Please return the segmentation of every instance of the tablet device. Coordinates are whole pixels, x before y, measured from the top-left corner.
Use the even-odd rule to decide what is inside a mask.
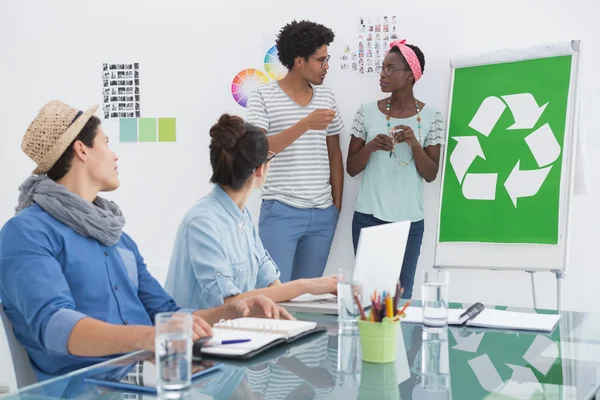
[[[88,383],[118,389],[138,392],[153,393],[157,393],[157,372],[153,354],[149,357],[140,361],[125,369],[121,368],[121,372],[114,373],[108,378],[106,372],[98,376],[90,376],[84,379]],[[209,361],[198,361],[194,360],[192,363],[192,381],[200,378],[220,369],[223,364]]]

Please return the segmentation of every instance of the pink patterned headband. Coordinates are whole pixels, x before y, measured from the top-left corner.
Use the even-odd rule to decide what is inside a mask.
[[[413,73],[415,79],[415,83],[421,78],[422,74],[420,63],[415,53],[411,48],[406,45],[406,40],[395,40],[390,43],[389,47],[390,51],[394,46],[398,48],[406,60],[410,68]]]

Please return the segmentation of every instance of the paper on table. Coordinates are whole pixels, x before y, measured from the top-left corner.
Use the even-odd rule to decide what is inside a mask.
[[[271,320],[263,318],[255,318],[248,317],[220,322],[213,326],[220,331],[235,331],[241,334],[245,332],[258,333],[270,333],[281,334],[286,338],[293,337],[302,333],[313,329],[317,326],[317,322],[294,320]]]
[[[507,311],[491,309],[486,308],[472,320],[467,323],[468,326],[474,326],[478,327],[517,330],[544,331],[551,332],[561,317],[557,314],[547,314],[527,313]],[[406,317],[401,321],[408,323],[423,323],[423,312],[421,307],[410,307],[405,311]],[[462,309],[448,309],[448,325],[459,325],[459,316],[467,310]]]
[[[290,302],[309,302],[323,300],[333,299],[337,299],[337,296],[330,294],[315,295],[309,294],[304,294],[290,300]]]
[[[490,309],[486,309],[480,313],[472,323],[467,324],[482,327],[497,328],[496,327],[520,330],[552,331],[560,318],[559,314],[546,314],[528,313],[514,312]]]
[[[233,339],[248,338],[252,340],[249,342],[202,348],[202,353],[206,354],[221,355],[244,355],[253,351],[259,349],[275,340],[285,337],[281,334],[276,334],[252,332],[237,332],[214,329],[214,339],[221,340],[231,340]]]
[[[240,318],[233,320],[225,321],[215,324],[213,328],[213,338],[216,340],[251,339],[248,342],[202,348],[202,353],[207,354],[226,356],[242,356],[252,352],[263,348],[271,343],[281,339],[286,340],[312,330],[316,328],[317,323],[308,321],[270,320],[261,318]]]

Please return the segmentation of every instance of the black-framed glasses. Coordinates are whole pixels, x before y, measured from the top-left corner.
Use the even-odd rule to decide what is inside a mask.
[[[385,76],[391,76],[394,72],[401,71],[407,71],[405,72],[409,71],[404,69],[398,69],[393,66],[393,65],[390,65],[383,67],[382,70]]]
[[[275,156],[277,154],[271,151],[268,151],[268,154],[266,160],[258,166],[252,170],[252,173],[254,173],[257,169],[259,167],[262,165],[264,165],[270,163]]]
[[[266,161],[263,163],[266,164],[272,161],[272,160],[276,155],[277,154],[271,151],[268,151],[268,155]]]
[[[311,56],[308,58],[312,58],[316,60],[321,62],[321,68],[323,69],[327,66],[328,62],[329,61],[331,56],[329,55],[327,55],[327,56],[323,58],[324,57],[319,58]]]

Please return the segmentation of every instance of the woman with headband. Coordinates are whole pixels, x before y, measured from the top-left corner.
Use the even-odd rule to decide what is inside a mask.
[[[425,64],[424,55],[418,47],[406,44],[405,40],[396,40],[391,42],[384,60],[380,76],[380,87],[386,98],[362,105],[355,115],[351,132],[347,163],[347,171],[352,177],[364,171],[357,199],[352,227],[354,251],[356,252],[361,228],[408,220],[412,222],[404,256],[400,279],[404,298],[411,298],[415,273],[424,231],[424,218],[422,180],[429,182],[435,180],[438,171],[441,148],[444,138],[442,116],[439,110],[416,99],[413,90],[414,84],[422,77]]]

